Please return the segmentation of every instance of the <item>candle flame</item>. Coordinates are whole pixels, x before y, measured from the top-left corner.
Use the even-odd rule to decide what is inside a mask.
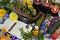
[[[55,6],[54,11],[56,11],[56,7]]]
[[[38,1],[40,0],[36,0]]]
[[[48,3],[48,0],[45,2]]]

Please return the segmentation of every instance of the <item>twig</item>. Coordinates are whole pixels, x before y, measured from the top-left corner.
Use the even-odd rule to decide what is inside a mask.
[[[13,29],[17,22],[15,22],[8,31],[11,31]]]

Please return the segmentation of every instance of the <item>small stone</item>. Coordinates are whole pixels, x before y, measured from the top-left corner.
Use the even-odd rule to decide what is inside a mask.
[[[32,26],[35,26],[35,23],[33,23]]]

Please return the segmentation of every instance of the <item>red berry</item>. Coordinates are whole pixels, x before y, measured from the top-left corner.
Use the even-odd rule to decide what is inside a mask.
[[[52,33],[52,39],[55,40],[56,40],[58,36],[55,32],[53,35]]]

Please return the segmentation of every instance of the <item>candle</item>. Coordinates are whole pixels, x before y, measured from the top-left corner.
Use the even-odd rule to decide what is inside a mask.
[[[48,3],[48,0],[45,2]]]
[[[38,4],[36,5],[41,4],[41,0],[34,0],[34,4]]]
[[[58,13],[59,9],[60,8],[56,5],[52,7],[51,11],[54,13]]]
[[[44,3],[44,6],[48,7],[49,5],[49,4],[48,0]]]
[[[36,0],[38,1],[40,0]]]
[[[50,7],[49,9],[50,3],[47,1],[49,0],[47,0],[43,3],[43,7],[42,11],[45,13],[49,13],[50,11]],[[43,9],[44,9],[44,10],[43,11]]]

